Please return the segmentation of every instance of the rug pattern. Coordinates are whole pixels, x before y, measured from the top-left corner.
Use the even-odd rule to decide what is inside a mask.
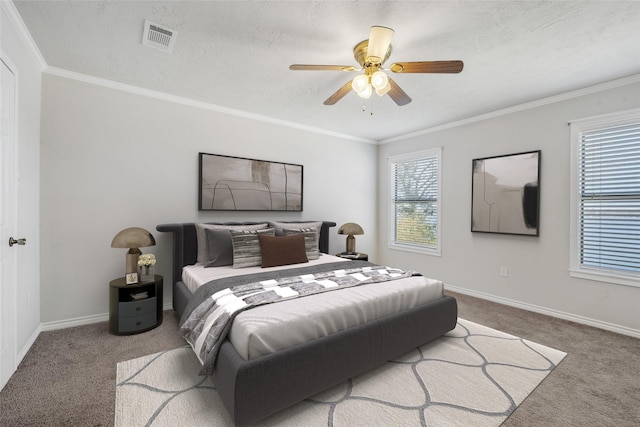
[[[274,415],[257,424],[261,426],[382,426],[395,425],[418,426],[499,426],[559,363],[567,354],[460,318],[457,327],[445,335],[371,371],[356,377]],[[117,369],[115,427],[187,425],[233,426],[210,379],[198,375],[200,364],[189,346],[119,363]]]

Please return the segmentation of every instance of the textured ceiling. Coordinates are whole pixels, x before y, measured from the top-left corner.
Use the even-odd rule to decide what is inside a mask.
[[[235,110],[369,140],[381,140],[640,73],[640,2],[636,1],[405,1],[96,1],[14,1],[15,6],[49,66],[205,102]],[[463,59],[465,67],[461,74],[405,74],[392,76],[414,101],[400,108],[387,96],[364,101],[352,92],[332,107],[321,103],[356,74],[332,71],[289,71],[289,64],[354,64],[352,46],[368,37],[371,24],[394,28],[391,59],[386,62]],[[141,45],[145,18],[179,31],[172,54]]]

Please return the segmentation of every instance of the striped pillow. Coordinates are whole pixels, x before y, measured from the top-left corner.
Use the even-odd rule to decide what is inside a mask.
[[[286,236],[289,235],[302,234],[304,235],[305,245],[305,249],[308,260],[319,259],[319,240],[318,242],[319,229],[315,228],[311,228],[289,229],[285,228],[282,233]]]
[[[199,224],[195,224],[196,228],[197,254],[197,263],[206,263],[208,258],[208,253],[207,238],[205,232],[206,229],[221,230],[252,230],[265,229],[268,227],[268,223],[250,224],[226,224],[204,223]]]
[[[253,266],[260,266],[262,262],[260,245],[258,237],[258,233],[270,236],[275,236],[275,230],[272,228],[262,230],[246,231],[230,230],[233,247],[233,268],[241,268]]]

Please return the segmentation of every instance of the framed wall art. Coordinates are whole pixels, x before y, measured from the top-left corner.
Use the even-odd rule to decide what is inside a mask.
[[[478,232],[539,236],[540,166],[541,150],[476,159],[472,160],[472,207],[471,232]]]
[[[203,153],[199,153],[199,210],[263,211],[303,211],[303,166],[300,165]]]

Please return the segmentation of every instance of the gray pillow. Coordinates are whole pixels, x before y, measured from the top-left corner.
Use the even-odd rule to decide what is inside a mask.
[[[298,222],[276,222],[272,221],[268,223],[276,229],[276,235],[284,235],[283,230],[286,229],[293,229],[297,230],[305,228],[313,228],[317,229],[318,235],[323,224],[323,221]]]
[[[284,228],[283,233],[286,237],[287,235],[304,234],[305,250],[308,260],[319,259],[319,243],[318,239],[319,235],[319,232],[317,228],[312,228],[290,229]]]
[[[207,258],[205,263],[205,267],[210,267],[227,266],[233,264],[233,247],[231,234],[229,230],[217,230],[206,228],[205,232],[207,243]]]
[[[270,236],[275,236],[275,231],[272,227],[268,229],[251,231],[246,231],[230,230],[233,247],[233,268],[241,268],[253,266],[260,266],[262,262],[260,245],[258,237],[258,233]]]
[[[268,227],[268,223],[264,223],[249,225],[236,225],[214,224],[209,224],[203,223],[201,224],[196,224],[197,254],[197,262],[203,264],[207,262],[207,242],[205,233],[205,229],[226,230],[253,230],[264,229]]]

